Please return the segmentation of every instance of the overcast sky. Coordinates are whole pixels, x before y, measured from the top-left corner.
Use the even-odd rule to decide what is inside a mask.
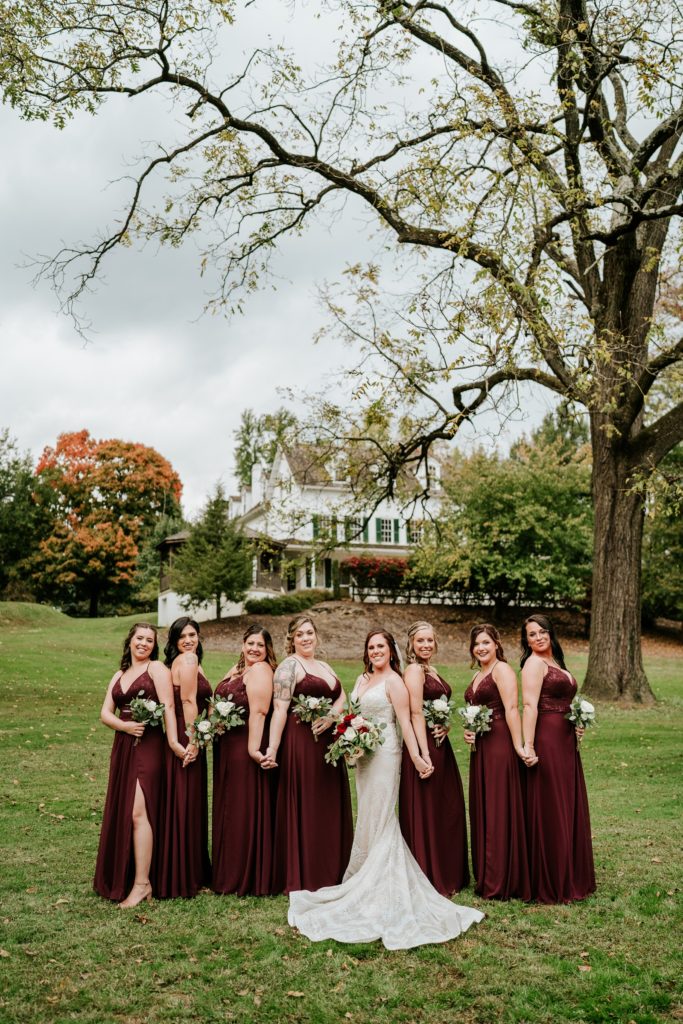
[[[274,266],[280,280],[268,283],[246,303],[244,314],[230,319],[201,314],[209,293],[199,274],[198,248],[191,242],[179,250],[119,250],[106,261],[106,279],[81,307],[93,326],[87,345],[59,309],[56,295],[44,281],[33,287],[30,260],[38,254],[53,255],[62,245],[91,240],[113,223],[129,190],[124,178],[146,141],[158,138],[164,121],[177,116],[153,98],[132,101],[114,97],[96,117],[80,116],[63,131],[39,123],[23,123],[12,110],[0,107],[4,157],[0,191],[0,331],[3,371],[0,377],[0,421],[35,457],[62,432],[87,428],[95,438],[118,437],[151,445],[169,459],[183,480],[185,512],[194,515],[218,478],[231,488],[233,436],[243,409],[251,407],[259,414],[282,404],[277,387],[318,388],[326,372],[351,358],[348,351],[330,341],[316,347],[311,339],[325,318],[316,295],[316,283],[338,279],[345,265],[372,254],[381,241],[366,241],[370,217],[351,205],[342,217],[285,243]]]

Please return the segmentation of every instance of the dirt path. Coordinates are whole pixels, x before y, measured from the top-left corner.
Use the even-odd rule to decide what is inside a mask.
[[[467,659],[470,627],[474,624],[490,620],[492,608],[465,609],[446,606],[371,604],[331,601],[315,606],[311,613],[318,627],[322,642],[321,656],[331,659],[359,659],[367,631],[378,625],[391,630],[402,648],[408,627],[418,619],[428,619],[436,628],[439,641],[439,659],[449,663]],[[250,623],[259,622],[271,632],[278,655],[282,653],[287,624],[293,616],[243,615],[222,621],[202,624],[202,635],[205,649],[235,652],[239,650],[244,631]],[[586,652],[588,648],[583,617],[570,612],[553,610],[551,614],[564,648],[570,651]],[[643,638],[643,654],[683,657],[683,639],[672,632],[646,633]],[[504,647],[512,659],[519,651],[519,625],[525,616],[516,609],[500,623]]]

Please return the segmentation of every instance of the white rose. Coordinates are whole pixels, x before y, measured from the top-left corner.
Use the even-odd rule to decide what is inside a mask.
[[[344,734],[344,738],[348,741],[353,741],[356,737],[357,734],[355,728],[349,726]]]
[[[208,733],[211,729],[211,724],[208,720],[204,720],[199,722],[197,726],[197,730],[202,733]]]
[[[433,701],[433,706],[434,710],[442,712],[447,712],[449,709],[448,701],[443,698],[438,698]]]
[[[220,715],[224,717],[230,713],[234,706],[234,702],[230,701],[220,701],[215,704],[215,709]]]
[[[307,704],[309,709],[314,710],[320,705],[322,698],[311,696],[307,698]]]
[[[144,701],[145,708],[151,712],[155,711],[157,707],[157,703],[152,699],[148,699]]]
[[[357,715],[351,720],[350,725],[356,730],[365,724],[365,720],[362,715]]]
[[[594,713],[595,709],[592,703],[586,700],[582,699],[580,702],[580,710],[585,714],[590,714]]]

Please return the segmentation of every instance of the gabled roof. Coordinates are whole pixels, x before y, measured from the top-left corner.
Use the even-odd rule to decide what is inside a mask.
[[[318,447],[310,443],[304,443],[282,449],[282,453],[288,464],[295,482],[301,486],[307,485],[318,486],[330,485],[335,482],[327,467],[325,456]]]

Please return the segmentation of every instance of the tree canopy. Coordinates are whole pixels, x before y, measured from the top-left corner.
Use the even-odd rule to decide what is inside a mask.
[[[225,496],[223,488],[219,483],[198,518],[191,526],[187,540],[175,555],[172,570],[172,579],[175,590],[186,599],[187,607],[211,601],[215,604],[216,618],[220,620],[223,602],[237,602],[242,600],[251,581],[253,554],[248,540],[229,517],[229,500]]]
[[[204,224],[209,232],[204,259],[220,277],[216,305],[234,308],[241,289],[255,288],[278,240],[320,214],[338,215],[346,198],[357,216],[363,209],[396,266],[390,275],[350,253],[347,293],[329,292],[329,309],[336,327],[365,349],[356,395],[379,412],[404,407],[396,435],[367,434],[365,411],[353,422],[328,403],[324,410],[329,433],[372,444],[378,453],[372,485],[391,493],[406,462],[426,463],[433,442],[453,437],[464,421],[533,385],[582,405],[588,412],[593,453],[594,546],[592,634],[586,689],[603,696],[651,699],[638,645],[645,480],[683,436],[683,402],[654,411],[648,400],[655,383],[683,358],[683,342],[654,305],[662,272],[678,264],[681,246],[683,98],[681,68],[683,29],[679,7],[668,0],[467,1],[457,8],[431,0],[351,1],[291,6],[290,45],[251,46],[240,68],[222,58],[240,51],[241,24],[270,5],[228,0],[156,0],[146,5],[85,0],[25,1],[2,6],[0,68],[5,97],[27,117],[52,118],[63,125],[77,109],[94,111],[105,97],[159,92],[186,112],[178,138],[163,140],[141,167],[119,226],[91,246],[66,248],[46,268],[72,299],[89,286],[110,250],[137,235],[177,245]],[[167,173],[168,200],[145,208],[150,183]],[[295,47],[321,12],[316,45]]]
[[[38,595],[73,607],[85,600],[90,615],[97,616],[101,599],[119,599],[130,592],[134,582],[139,548],[161,515],[178,515],[181,490],[180,479],[168,461],[150,446],[113,439],[98,441],[84,430],[60,435],[55,446],[45,448],[34,472],[38,483],[37,498],[49,527],[32,559],[33,578]]]

